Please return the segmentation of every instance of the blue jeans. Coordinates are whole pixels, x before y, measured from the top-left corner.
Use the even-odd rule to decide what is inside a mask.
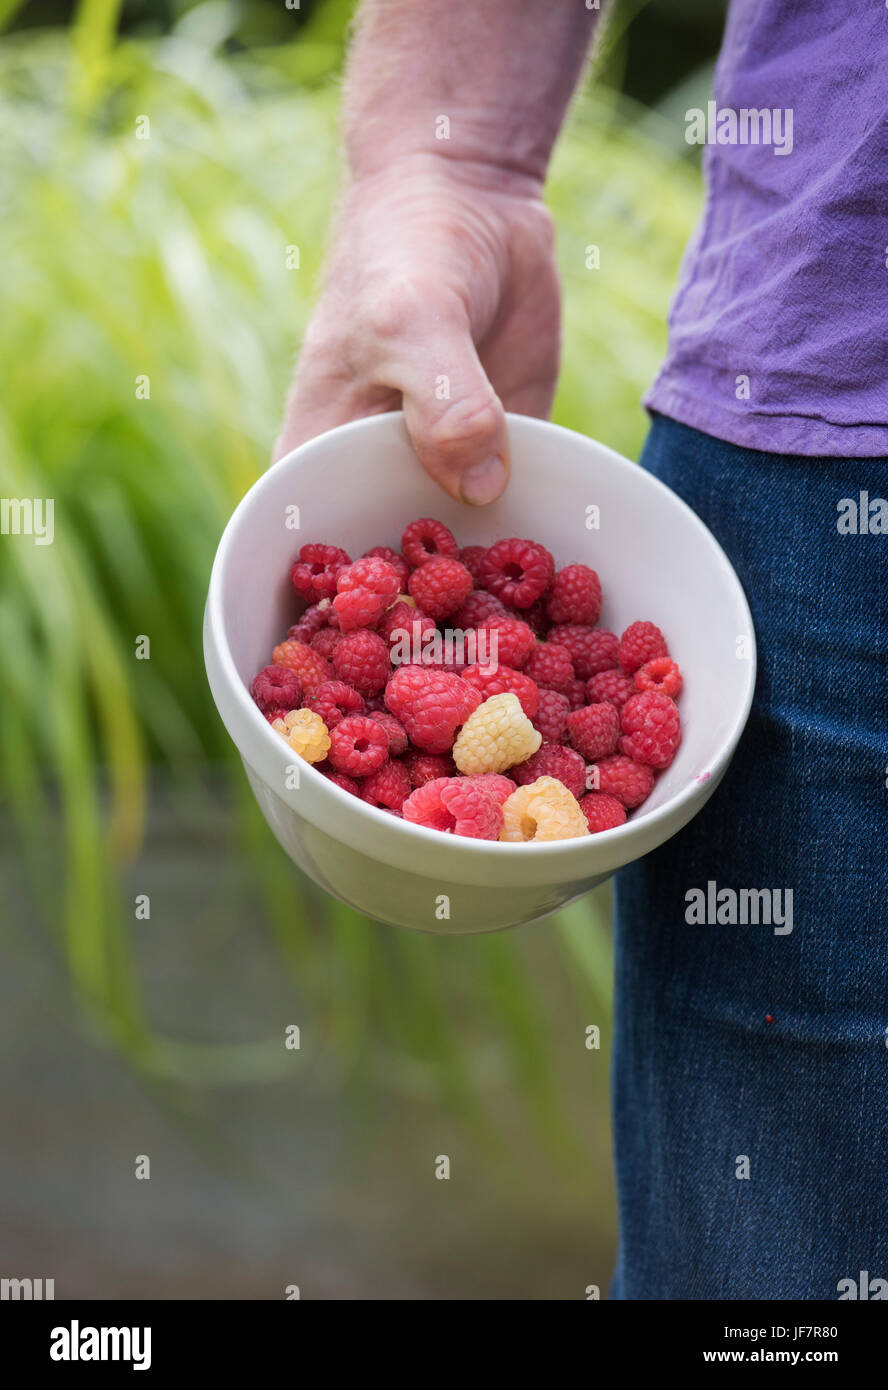
[[[616,898],[616,1002],[613,1083],[620,1245],[612,1297],[627,1299],[836,1299],[854,1286],[870,1299],[888,1272],[888,535],[838,533],[840,498],[888,498],[888,459],[802,458],[745,450],[656,416],[641,462],[687,501],[713,531],[737,569],[751,606],[759,643],[759,674],[752,716],[731,767],[705,810],[680,835],[618,875]],[[777,933],[768,925],[688,924],[688,891],[713,881],[717,889],[793,889],[792,931]]]

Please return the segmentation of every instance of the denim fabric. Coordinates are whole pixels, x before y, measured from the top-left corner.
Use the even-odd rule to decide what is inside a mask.
[[[641,462],[693,506],[725,548],[746,590],[757,630],[760,666],[753,714],[731,767],[705,810],[678,837],[618,875],[616,898],[616,1016],[612,1079],[621,1245],[611,1297],[628,1299],[837,1299],[842,1279],[888,1280],[888,700],[888,534],[839,534],[837,503],[847,497],[888,498],[888,459],[808,458],[767,454],[729,444],[656,416]],[[793,888],[793,931],[779,936],[767,925],[688,925],[685,894],[711,880],[721,888]]]

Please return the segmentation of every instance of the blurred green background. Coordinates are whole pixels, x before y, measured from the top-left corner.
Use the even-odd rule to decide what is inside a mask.
[[[338,83],[353,5],[347,0],[246,0],[0,1],[0,254],[7,299],[0,335],[0,496],[55,498],[55,543],[0,536],[0,810],[4,956],[2,1098],[20,1122],[0,1157],[7,1232],[2,1275],[65,1272],[56,1295],[281,1297],[282,1282],[301,1282],[304,1297],[583,1297],[586,1283],[607,1287],[615,1240],[607,1106],[611,961],[607,889],[540,925],[501,936],[460,941],[397,932],[363,920],[300,879],[262,823],[206,689],[201,650],[201,610],[215,545],[233,505],[266,465],[322,259],[326,221],[339,184]],[[554,418],[636,457],[646,429],[639,401],[664,348],[667,305],[701,198],[699,167],[683,141],[685,108],[706,101],[724,10],[712,0],[617,3],[600,37],[594,71],[559,145],[547,194],[557,221],[566,300],[564,367]],[[150,1138],[158,1157],[147,1201],[131,1170]],[[434,1155],[457,1152],[461,1182],[433,1182]],[[283,1047],[289,1023],[301,1027],[300,1051]],[[151,896],[150,920],[135,918],[136,895]],[[588,244],[600,247],[600,270],[585,268]],[[600,1050],[585,1047],[590,1024],[601,1029]],[[139,637],[150,637],[150,660],[135,659]],[[300,246],[300,269],[287,269],[286,249]]]

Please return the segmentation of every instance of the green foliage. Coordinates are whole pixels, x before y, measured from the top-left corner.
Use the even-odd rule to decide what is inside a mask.
[[[528,1108],[556,1146],[573,1143],[559,1104],[543,1019],[554,1003],[528,967],[522,935],[461,943],[412,936],[368,924],[298,879],[259,820],[205,686],[200,635],[203,600],[215,544],[232,506],[266,465],[318,271],[338,167],[334,76],[349,6],[322,8],[298,44],[239,57],[219,56],[232,21],[227,6],[193,8],[166,39],[113,43],[116,3],[83,0],[71,36],[19,33],[0,41],[0,127],[17,133],[0,154],[0,192],[16,213],[0,225],[7,303],[0,343],[0,496],[55,498],[55,544],[43,548],[13,536],[0,542],[0,786],[19,829],[33,896],[56,934],[79,997],[101,1027],[151,1076],[221,1079],[274,1074],[281,1046],[199,1048],[159,1035],[142,1009],[120,882],[141,843],[148,769],[160,762],[195,796],[206,763],[222,764],[241,812],[242,842],[286,962],[317,1009],[317,1028],[347,1076],[374,1076],[413,1094],[443,1095],[485,1131],[481,1092],[505,1073],[517,1077]],[[633,455],[645,430],[638,401],[662,351],[666,305],[698,198],[697,175],[615,98],[584,99],[561,145],[551,183],[566,284],[565,362],[556,418]],[[605,902],[599,895],[547,926],[547,947],[600,1016],[610,988]],[[151,636],[151,661],[135,661],[138,635]],[[586,269],[587,246],[600,247],[601,269]],[[287,269],[287,247],[300,246],[300,269]],[[48,875],[39,847],[49,844],[57,873]],[[61,839],[55,827],[54,788],[61,799]]]

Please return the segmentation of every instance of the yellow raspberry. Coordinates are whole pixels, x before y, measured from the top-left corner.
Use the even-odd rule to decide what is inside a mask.
[[[285,738],[289,745],[300,757],[312,764],[323,760],[329,750],[331,741],[326,725],[319,715],[310,709],[297,709],[287,713],[283,719],[277,719],[273,721],[272,727]]]
[[[507,798],[503,806],[504,822],[499,840],[507,842],[544,841],[575,838],[589,834],[586,818],[576,798],[559,780],[543,775],[532,783],[520,787]]]
[[[525,714],[516,695],[508,692],[489,697],[472,713],[463,725],[453,747],[453,755],[457,768],[466,775],[485,773],[501,773],[528,758],[539,749],[542,738]]]

